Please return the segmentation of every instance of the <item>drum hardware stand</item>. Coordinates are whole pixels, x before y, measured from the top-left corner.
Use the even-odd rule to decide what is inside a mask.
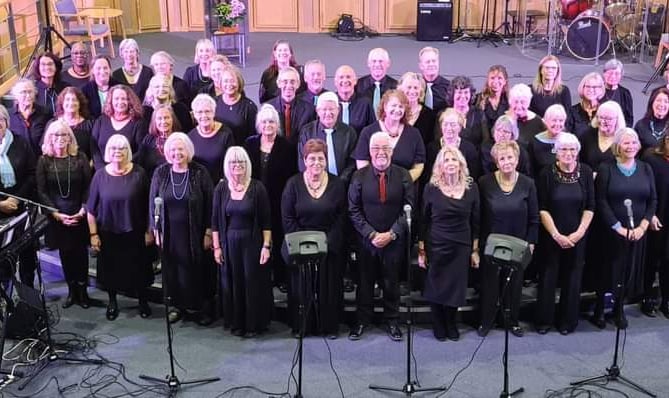
[[[461,8],[463,0],[457,0],[458,11],[457,12],[457,20],[458,24],[456,29],[454,33],[454,39],[450,43],[455,43],[461,41],[468,41],[476,38],[475,37],[467,33],[465,29],[462,27],[461,20]],[[467,0],[464,0],[465,6],[465,20],[466,18],[467,7],[466,9]]]
[[[514,37],[510,28],[510,24],[508,20],[509,16],[509,6],[510,0],[505,0],[504,13],[504,18],[502,22],[494,31],[499,33],[503,27],[503,33],[501,33],[502,37],[507,38]]]
[[[426,392],[439,391],[446,391],[446,386],[432,387],[422,387],[418,386],[417,382],[411,381],[411,360],[413,348],[412,341],[412,337],[413,311],[412,313],[413,301],[410,293],[407,298],[407,333],[406,356],[406,375],[405,384],[400,388],[370,384],[369,388],[376,391],[381,391],[400,392],[405,394],[405,396],[410,397],[414,394]],[[407,269],[407,282],[408,286],[412,287],[411,252],[411,212],[412,210],[410,205],[406,204],[403,209],[406,215],[407,227],[405,240],[406,250]]]
[[[167,278],[169,273],[166,269],[162,274],[162,281],[163,299],[168,345],[168,350],[170,365],[170,374],[163,379],[146,375],[140,374],[138,378],[160,384],[166,384],[169,389],[169,397],[176,397],[176,396],[182,385],[197,384],[205,384],[220,381],[219,377],[206,378],[183,381],[179,380],[175,373],[175,361],[173,351],[173,341],[172,328],[169,318],[169,306],[171,299],[167,292],[168,286]],[[163,214],[161,210],[163,203],[162,197],[155,197],[154,202],[156,209],[155,216],[155,228],[161,245],[157,245],[161,259],[161,264],[165,264],[165,257],[163,236]]]
[[[494,27],[496,22],[497,4],[497,0],[485,0],[483,8],[480,35],[477,42],[477,48],[480,48],[482,40],[491,43],[494,47],[498,47],[497,42],[502,42],[507,45],[511,44],[508,39],[504,38],[500,33],[495,30],[488,30],[488,26],[490,21],[490,1],[494,2],[492,13],[492,26]]]
[[[655,70],[649,79],[646,83],[642,90],[642,94],[647,94],[648,89],[653,82],[660,76],[664,73],[669,63],[669,53],[667,53],[664,57],[662,61]]]
[[[618,363],[618,358],[621,328],[619,321],[616,328],[615,348],[612,366],[606,369],[606,374],[585,379],[570,383],[573,386],[577,386],[587,384],[598,381],[617,381],[626,385],[648,396],[655,398],[656,395],[643,387],[622,375]],[[634,221],[632,216],[631,201],[627,200],[630,204],[626,204],[629,217],[629,228],[627,229],[626,244],[626,249],[627,265],[631,267],[628,269],[633,269],[635,259],[633,254],[634,252],[634,244],[630,239],[630,231],[634,229]],[[620,272],[616,289],[618,292],[616,306],[620,306],[620,311],[624,312],[626,266],[624,265],[620,267]]]
[[[45,284],[42,275],[42,271],[41,264],[37,256],[36,248],[34,248],[34,241],[36,238],[35,221],[34,219],[39,209],[54,212],[59,210],[22,197],[6,193],[0,192],[2,195],[16,199],[26,207],[27,215],[27,225],[25,234],[29,234],[34,249],[23,249],[26,250],[31,250],[36,264],[35,272],[37,276],[41,308],[36,308],[39,310],[44,321],[44,328],[46,335],[46,339],[45,343],[48,354],[45,361],[40,364],[38,369],[29,376],[24,381],[17,389],[21,391],[52,363],[59,361],[64,361],[68,363],[72,363],[98,365],[104,364],[104,361],[98,359],[80,358],[76,358],[58,354],[54,348],[54,344],[46,305]]]

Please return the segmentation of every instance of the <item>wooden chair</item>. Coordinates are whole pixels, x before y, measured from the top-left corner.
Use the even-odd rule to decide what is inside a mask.
[[[52,6],[55,24],[58,31],[62,33],[65,38],[69,40],[87,40],[91,42],[91,55],[96,56],[95,40],[100,40],[100,46],[104,48],[104,39],[107,38],[109,42],[110,51],[112,58],[116,56],[112,39],[111,29],[108,18],[105,19],[94,16],[88,15],[85,10],[79,11],[76,6],[73,0],[53,0]],[[98,23],[93,22],[96,19],[103,19]]]

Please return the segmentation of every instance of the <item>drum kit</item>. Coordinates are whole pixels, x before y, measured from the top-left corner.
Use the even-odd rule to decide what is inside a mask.
[[[556,38],[553,42],[558,47],[556,52],[561,52],[565,44],[567,49],[574,57],[584,60],[591,60],[599,58],[612,49],[615,57],[616,48],[632,53],[633,58],[644,41],[647,46],[653,38],[649,33],[651,22],[658,25],[660,34],[664,25],[665,3],[653,3],[659,0],[554,0],[560,2],[552,8],[551,17],[558,21],[550,25]]]

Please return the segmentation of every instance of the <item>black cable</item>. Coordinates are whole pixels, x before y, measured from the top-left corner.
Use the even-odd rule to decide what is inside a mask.
[[[331,348],[330,347],[326,337],[323,337],[323,340],[327,348],[329,356],[329,361],[330,367],[334,374],[341,394],[342,398],[346,397],[345,396],[339,375],[334,367],[332,356]]]
[[[445,391],[435,397],[440,397],[444,395],[449,392],[452,387],[455,383],[457,379],[464,371],[470,367],[483,344],[486,340],[487,336],[480,340],[478,345],[473,352],[466,365],[457,371],[450,383],[445,387]]]

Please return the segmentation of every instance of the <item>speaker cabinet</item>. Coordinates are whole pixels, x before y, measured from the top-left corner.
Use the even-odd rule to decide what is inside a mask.
[[[430,1],[419,1],[417,4],[417,20],[416,39],[419,41],[447,41],[451,39],[452,34],[453,4],[450,2],[432,0]]]

